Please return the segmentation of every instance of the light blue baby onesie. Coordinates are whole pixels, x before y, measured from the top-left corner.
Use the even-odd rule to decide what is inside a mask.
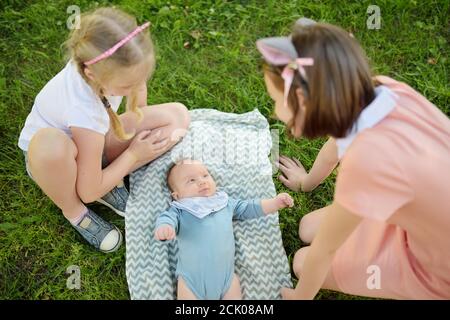
[[[219,210],[211,213],[202,218],[198,218],[187,210],[176,207],[173,203],[168,210],[160,214],[156,222],[156,228],[163,224],[169,224],[176,229],[178,245],[178,262],[176,272],[176,277],[181,276],[189,288],[199,300],[221,300],[230,287],[234,272],[234,264],[235,246],[232,219],[240,220],[256,218],[264,216],[261,205],[261,200],[252,200],[246,201],[229,198],[226,206]]]

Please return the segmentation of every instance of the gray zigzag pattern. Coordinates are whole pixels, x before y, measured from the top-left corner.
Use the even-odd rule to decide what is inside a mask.
[[[244,199],[270,197],[274,196],[276,192],[272,179],[272,168],[268,158],[272,144],[268,123],[258,110],[239,115],[220,112],[213,109],[197,109],[191,111],[191,126],[185,138],[170,151],[149,165],[133,173],[130,178],[131,191],[126,210],[126,273],[132,299],[174,299],[176,295],[176,282],[175,275],[177,247],[176,241],[165,243],[156,242],[153,237],[154,224],[159,213],[167,209],[170,199],[170,195],[165,182],[166,172],[173,159],[190,156],[203,160],[216,180],[219,187],[231,196]],[[277,214],[258,219],[234,222],[234,230],[236,241],[236,272],[240,276],[244,299],[280,299],[280,287],[292,287],[288,262],[282,243]]]

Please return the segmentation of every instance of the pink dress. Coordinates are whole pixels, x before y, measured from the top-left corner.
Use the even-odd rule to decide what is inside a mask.
[[[376,125],[360,132],[353,141],[343,157],[336,182],[335,201],[351,212],[364,218],[361,223],[338,250],[332,264],[332,272],[340,289],[348,294],[399,299],[450,299],[450,120],[437,108],[409,86],[381,75],[377,79],[397,95],[396,105],[392,111]],[[373,277],[378,277],[379,281],[377,286]]]

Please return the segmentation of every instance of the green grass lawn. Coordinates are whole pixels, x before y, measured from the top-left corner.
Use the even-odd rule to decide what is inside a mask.
[[[274,105],[265,91],[260,64],[260,57],[255,48],[256,39],[267,36],[285,34],[296,19],[303,16],[340,25],[355,35],[368,53],[375,73],[388,75],[411,85],[449,115],[449,4],[448,0],[410,1],[289,1],[152,1],[98,1],[98,6],[115,4],[136,16],[139,22],[151,21],[153,38],[157,48],[157,69],[149,85],[148,104],[154,104],[178,100],[190,108],[216,108],[221,111],[240,113],[250,111],[256,107],[269,119]],[[116,253],[108,255],[96,252],[83,242],[62,216],[59,210],[26,175],[22,153],[17,146],[18,136],[37,93],[64,65],[61,45],[68,35],[66,9],[74,1],[53,1],[3,0],[0,5],[0,193],[0,299],[129,299],[125,271],[125,245]],[[284,244],[290,261],[301,244],[297,233],[299,219],[305,214],[332,202],[335,173],[312,193],[293,193],[297,206],[293,209],[281,210],[280,220]],[[297,157],[309,169],[324,141],[291,141],[285,137],[282,123],[270,119],[271,126],[280,130],[281,153]],[[80,265],[82,286],[80,290],[67,290],[65,269],[71,265]],[[380,30],[370,30],[366,28],[367,8],[370,4],[377,4],[381,10],[382,24]],[[124,230],[124,220],[101,206],[93,208]],[[351,299],[360,298],[321,290],[317,299]],[[93,8],[91,1],[76,1],[82,11]],[[278,181],[274,179],[278,192],[287,191]]]

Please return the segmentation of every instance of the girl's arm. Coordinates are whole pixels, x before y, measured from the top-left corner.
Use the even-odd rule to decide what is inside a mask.
[[[101,134],[85,128],[71,127],[72,137],[78,149],[77,162],[77,192],[83,202],[88,203],[97,200],[108,192],[118,184],[124,176],[141,166],[153,160],[169,150],[173,145],[177,143],[186,132],[184,126],[189,125],[189,115],[183,117],[183,121],[178,121],[179,117],[174,117],[172,113],[173,108],[164,110],[161,107],[153,106],[153,117],[143,125],[154,128],[152,130],[146,129],[141,131],[134,136],[127,147],[123,152],[114,154],[113,160],[105,169],[101,170],[101,165],[102,153],[105,146],[105,137]]]
[[[128,148],[106,168],[102,170],[101,167],[102,155],[105,142],[105,138],[102,134],[86,129],[71,126],[72,136],[78,150],[77,159],[77,178],[76,185],[78,195],[84,203],[89,203],[98,199],[115,187],[131,170],[137,161],[133,153]]]
[[[339,161],[337,154],[337,147],[335,139],[329,138],[325,144],[324,144],[314,162],[313,166],[310,171],[306,176],[302,184],[302,191],[312,191],[326,179],[331,173],[337,165]]]
[[[362,218],[353,214],[335,202],[326,208],[326,212],[317,234],[314,239],[310,247],[303,266],[301,278],[296,286],[295,290],[284,288],[281,293],[285,299],[313,299],[323,284],[330,269],[331,263],[336,252],[358,225]]]
[[[308,174],[299,161],[295,159],[293,160],[283,156],[279,158],[279,167],[283,174],[279,176],[280,181],[286,186],[292,190],[297,191],[301,190],[306,192],[311,191],[316,188],[319,184],[329,176],[338,163],[337,150],[336,141],[332,138],[330,138],[321,149],[309,173]]]

